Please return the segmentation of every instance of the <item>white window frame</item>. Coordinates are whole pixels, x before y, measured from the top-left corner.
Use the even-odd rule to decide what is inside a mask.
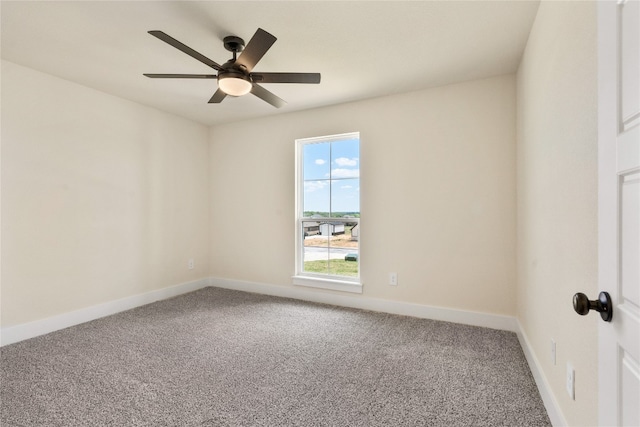
[[[361,222],[360,218],[321,218],[323,219],[304,217],[304,178],[303,147],[308,144],[323,143],[356,138],[360,141],[360,132],[355,132],[311,138],[296,139],[296,161],[295,176],[296,190],[295,239],[295,274],[292,278],[295,285],[357,293],[362,293],[363,285],[361,279]],[[358,242],[358,277],[339,276],[307,272],[304,271],[304,236],[303,221],[357,223],[359,231]],[[360,178],[362,174],[361,168],[359,174]]]

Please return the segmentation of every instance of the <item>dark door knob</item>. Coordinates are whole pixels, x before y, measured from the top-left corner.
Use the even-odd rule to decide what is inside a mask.
[[[600,313],[601,317],[604,321],[610,322],[612,318],[613,307],[611,303],[610,295],[606,292],[600,292],[598,300],[589,300],[585,294],[581,293],[576,293],[573,298],[573,307],[576,312],[581,315],[586,315],[590,310],[594,310]]]

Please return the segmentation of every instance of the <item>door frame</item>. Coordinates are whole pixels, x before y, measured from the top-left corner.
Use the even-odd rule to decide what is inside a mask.
[[[598,99],[597,103],[598,113],[598,289],[607,290],[615,302],[618,298],[616,286],[611,287],[610,278],[615,272],[610,271],[616,264],[616,253],[611,253],[617,244],[617,230],[611,230],[611,224],[617,224],[617,193],[611,189],[617,187],[617,183],[611,181],[616,174],[616,159],[615,140],[611,141],[611,135],[616,135],[617,99],[617,87],[616,68],[617,52],[610,47],[617,45],[615,23],[617,11],[617,1],[603,1],[597,3],[597,47],[598,69]],[[615,375],[610,375],[611,364],[609,347],[615,345],[615,335],[612,323],[598,322],[598,426],[614,425],[617,417],[605,409],[619,406]]]

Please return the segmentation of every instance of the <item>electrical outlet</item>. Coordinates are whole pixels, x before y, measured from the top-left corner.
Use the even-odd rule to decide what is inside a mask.
[[[567,362],[566,381],[566,386],[567,392],[572,400],[575,400],[575,371],[571,363]]]
[[[551,338],[550,355],[551,359],[551,363],[554,365],[556,365],[556,342],[552,339]]]
[[[389,285],[392,286],[397,286],[398,282],[397,277],[397,273],[394,272],[389,274]]]
[[[188,262],[188,269],[192,270],[193,268],[194,270],[194,259],[189,259]]]

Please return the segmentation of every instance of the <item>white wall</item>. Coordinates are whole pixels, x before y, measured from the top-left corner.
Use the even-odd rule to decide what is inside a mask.
[[[16,325],[194,280],[208,276],[209,208],[208,128],[204,126],[11,63],[2,61],[2,327]],[[187,270],[187,258],[195,258],[195,270]]]
[[[290,287],[294,268],[294,139],[357,131],[361,132],[361,266],[365,297],[370,297],[495,314],[515,315],[515,136],[515,76],[501,76],[488,79],[347,104],[218,126],[212,129],[210,137],[211,184],[211,272],[214,277]],[[398,272],[399,287],[387,286],[388,272]]]
[[[518,318],[559,407],[570,425],[593,425],[597,419],[597,324],[599,317],[593,314],[585,317],[578,316],[572,309],[572,295],[581,291],[593,298],[597,296],[597,118],[596,2],[542,2],[517,76],[518,116]],[[564,382],[567,362],[571,362],[576,369],[576,400],[572,402],[566,392]],[[552,365],[550,357],[550,339],[557,342],[557,365]]]

